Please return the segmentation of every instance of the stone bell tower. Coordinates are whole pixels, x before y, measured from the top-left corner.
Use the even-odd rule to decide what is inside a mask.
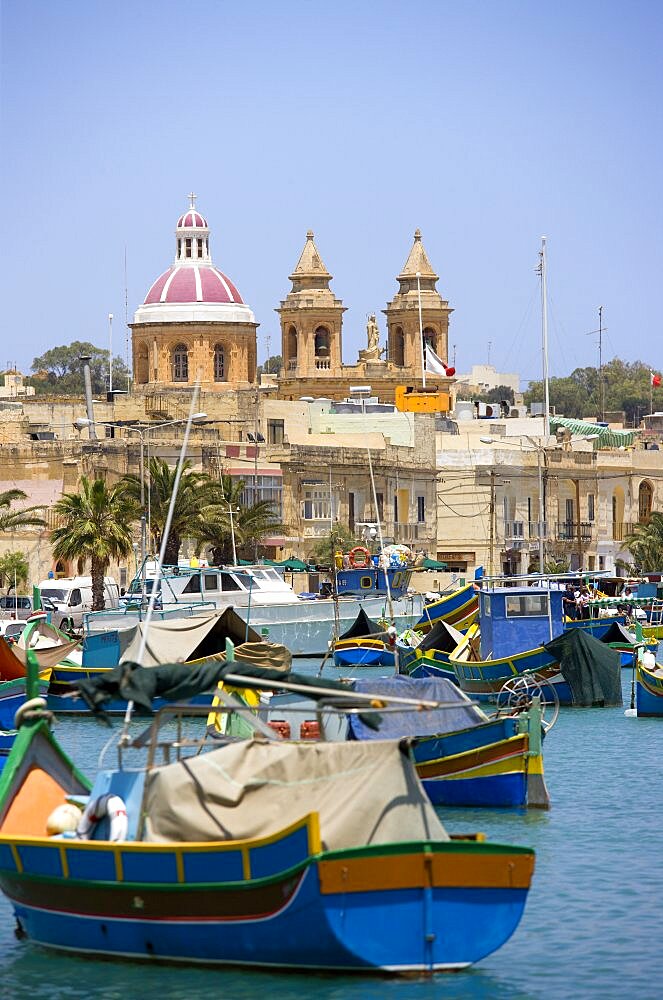
[[[449,316],[453,310],[436,289],[438,278],[431,265],[421,239],[421,231],[417,229],[414,235],[414,243],[403,269],[398,276],[399,290],[384,311],[387,318],[388,360],[394,367],[408,369],[409,377],[422,378],[422,358],[420,328],[420,305],[421,309],[421,326],[424,342],[429,344],[444,363],[448,363],[448,336]]]
[[[308,231],[305,245],[298,262],[289,279],[292,283],[292,288],[277,310],[281,322],[283,368],[280,376],[285,379],[318,377],[322,380],[340,376],[342,360],[342,320],[345,309],[341,300],[337,299],[329,286],[332,276],[327,270],[315,245],[313,231]]]

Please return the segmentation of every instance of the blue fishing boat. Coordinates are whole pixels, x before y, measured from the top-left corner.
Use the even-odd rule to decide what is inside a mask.
[[[653,653],[649,652],[644,654],[637,663],[635,679],[636,695],[636,710],[638,717],[663,717],[663,668],[657,663]]]
[[[413,628],[418,631],[426,632],[439,620],[443,620],[451,624],[456,625],[462,621],[465,628],[469,626],[476,617],[478,610],[478,594],[474,583],[470,583],[447,595],[426,603],[421,617]]]
[[[100,770],[92,788],[55,741],[45,719],[32,719],[22,726],[0,780],[0,886],[12,904],[21,936],[38,945],[97,957],[361,972],[414,973],[463,968],[497,949],[512,935],[522,915],[533,870],[532,850],[485,843],[475,838],[450,839],[421,788],[414,766],[396,741],[313,744],[248,739],[187,757],[181,742],[168,747],[173,763],[160,763],[155,756],[165,737],[154,725],[148,769],[124,771],[120,755],[117,767]],[[187,667],[172,666],[115,673],[125,697],[148,675],[149,689],[191,683]],[[85,806],[74,836],[61,808],[68,802]],[[212,673],[201,670],[199,680],[209,684]]]
[[[362,667],[375,666],[394,667],[395,663],[394,647],[396,640],[395,630],[389,631],[387,624],[376,622],[370,619],[362,607],[353,625],[333,642],[333,659],[336,667]]]

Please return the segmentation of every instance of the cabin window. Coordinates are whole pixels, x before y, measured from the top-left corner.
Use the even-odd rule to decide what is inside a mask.
[[[548,595],[514,595],[506,597],[506,617],[539,617],[548,615]]]
[[[373,578],[369,576],[362,576],[360,579],[360,585],[362,589],[370,589],[373,585]]]
[[[486,595],[483,600],[484,600],[483,607],[485,617],[491,617],[491,598]]]
[[[218,589],[217,574],[205,574],[203,578],[203,587],[205,591],[216,590]]]

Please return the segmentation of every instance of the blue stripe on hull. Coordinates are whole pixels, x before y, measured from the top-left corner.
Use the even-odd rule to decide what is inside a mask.
[[[651,717],[663,717],[663,696],[654,695],[637,680],[636,683],[636,708],[638,716]]]
[[[350,649],[338,650],[334,652],[334,662],[337,667],[370,666],[380,666],[382,661],[383,651],[378,649],[368,648],[354,647]]]
[[[480,960],[501,946],[512,935],[522,915],[527,894],[525,889],[475,889],[461,888],[392,890],[320,895],[316,866],[310,867],[291,902],[275,915],[257,919],[153,920],[140,916],[135,918],[83,917],[70,913],[38,909],[14,902],[15,912],[29,938],[42,945],[90,954],[189,962],[365,971],[372,969],[423,971],[462,967]],[[49,887],[49,905],[57,904],[57,885]]]
[[[441,677],[449,680],[458,686],[458,681],[455,672],[451,669],[446,669],[426,663],[420,663],[410,672],[410,676],[416,679],[435,677]]]
[[[58,714],[89,714],[89,709],[85,701],[81,698],[75,699],[56,694],[54,695],[49,693],[46,697],[48,709]],[[104,704],[103,709],[106,714],[113,715],[125,715],[128,702],[118,699]],[[198,695],[188,700],[191,705],[204,706],[212,706],[213,692]],[[152,703],[154,712],[170,703],[163,699],[157,697]]]
[[[518,723],[516,719],[507,717],[473,727],[443,735],[428,737],[419,737],[413,744],[413,755],[416,763],[425,763],[490,745],[496,742],[508,739],[518,734]]]
[[[527,781],[525,773],[514,773],[473,778],[435,779],[423,779],[423,786],[432,802],[436,805],[503,808],[524,807],[527,802]]]

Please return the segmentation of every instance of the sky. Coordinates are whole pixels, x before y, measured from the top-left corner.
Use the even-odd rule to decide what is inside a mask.
[[[259,359],[281,352],[277,309],[310,227],[337,296],[344,301],[344,362],[353,363],[366,341],[366,314],[377,312],[384,344],[386,326],[381,311],[392,298],[417,227],[439,279],[438,288],[452,308],[448,353],[460,373],[486,361],[527,381],[541,374],[541,301],[536,269],[542,235],[547,236],[550,373],[557,376],[598,361],[598,308],[603,305],[603,355],[663,366],[660,314],[662,200],[663,6],[659,1],[420,0],[415,4],[383,2],[172,2],[168,0],[2,0],[0,7],[2,196],[0,314],[0,365],[15,362],[24,371],[48,348],[81,339],[108,347],[108,314],[113,313],[113,352],[124,356],[125,288],[130,321],[153,281],[173,261],[175,223],[193,189],[210,226],[213,261],[233,280],[258,320]]]

